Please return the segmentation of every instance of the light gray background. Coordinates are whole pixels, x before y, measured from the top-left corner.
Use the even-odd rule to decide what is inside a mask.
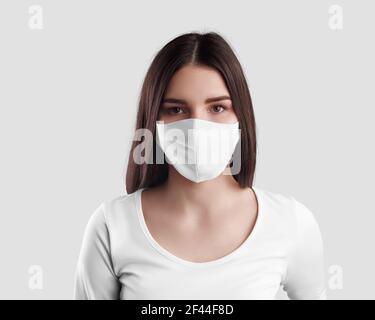
[[[0,178],[1,208],[0,231],[0,299],[71,299],[73,294],[73,278],[84,229],[89,217],[101,202],[125,193],[124,177],[128,153],[134,127],[138,96],[144,75],[155,53],[168,41],[182,33],[192,31],[218,31],[232,44],[246,73],[253,99],[259,137],[259,155],[255,183],[258,187],[294,196],[313,211],[320,225],[325,243],[328,287],[330,265],[340,265],[344,270],[343,290],[327,290],[330,299],[375,299],[374,218],[374,95],[374,55],[375,6],[373,1],[186,1],[38,1],[0,0],[0,125],[1,155]],[[333,4],[341,5],[344,10],[344,29],[332,31],[328,26],[328,7]],[[29,5],[43,5],[44,30],[32,30],[28,27]],[[30,290],[28,268],[36,264],[43,268],[43,290]]]

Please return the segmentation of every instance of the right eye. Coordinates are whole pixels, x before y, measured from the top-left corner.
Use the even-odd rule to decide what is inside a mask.
[[[174,107],[167,108],[167,113],[171,115],[181,114],[183,111],[183,109],[182,108],[178,106],[174,106]]]

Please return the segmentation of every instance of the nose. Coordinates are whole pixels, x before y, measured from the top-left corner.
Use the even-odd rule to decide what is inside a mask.
[[[194,118],[204,120],[209,120],[207,112],[204,111],[206,110],[202,107],[203,108],[197,107],[194,108],[193,107],[190,113],[190,118]]]

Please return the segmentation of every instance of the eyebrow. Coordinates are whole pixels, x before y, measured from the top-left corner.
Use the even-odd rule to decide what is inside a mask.
[[[225,96],[221,96],[209,98],[206,99],[205,102],[206,103],[214,102],[224,100],[230,100],[232,99],[228,96],[224,95]],[[186,100],[173,98],[166,98],[162,100],[162,103],[174,103],[187,104]]]

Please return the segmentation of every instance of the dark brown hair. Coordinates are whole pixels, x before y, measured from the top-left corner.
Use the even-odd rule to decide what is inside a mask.
[[[156,54],[146,74],[140,94],[138,111],[136,121],[136,130],[142,128],[150,130],[153,134],[153,150],[156,150],[155,131],[160,105],[170,80],[176,71],[187,64],[202,65],[216,69],[223,77],[231,97],[234,110],[239,122],[239,127],[241,131],[241,160],[239,173],[233,176],[242,188],[247,187],[252,187],[256,161],[256,129],[252,102],[247,82],[240,64],[234,52],[224,38],[215,32],[201,33],[192,32],[180,35],[169,42]],[[164,162],[163,164],[149,163],[137,164],[133,158],[133,151],[141,141],[133,141],[130,151],[126,176],[126,190],[129,195],[141,188],[149,188],[163,183],[168,178],[168,163]]]

